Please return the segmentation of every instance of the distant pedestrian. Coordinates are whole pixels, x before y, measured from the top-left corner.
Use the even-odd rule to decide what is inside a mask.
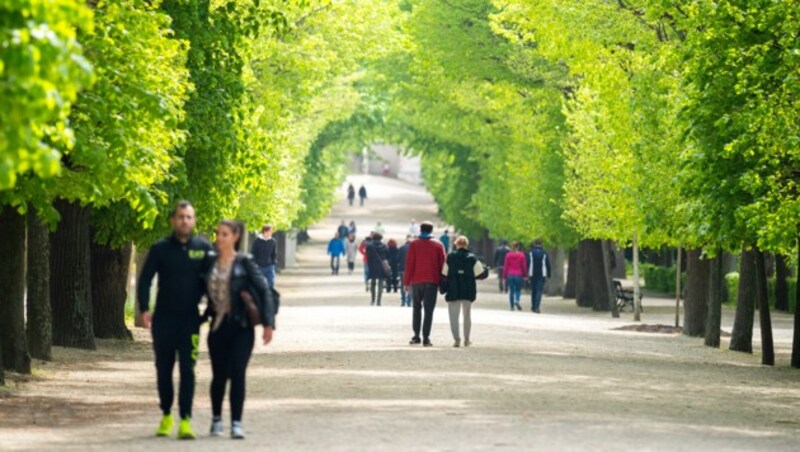
[[[363,264],[364,268],[364,280],[366,289],[366,293],[370,291],[369,284],[369,264],[367,254],[367,247],[371,241],[374,233],[370,233],[360,244],[358,250],[362,257]]]
[[[371,296],[371,305],[381,306],[382,295],[386,278],[390,275],[390,270],[388,260],[388,248],[382,241],[382,235],[376,232],[372,237],[372,239],[366,248],[369,270],[369,284]]]
[[[506,255],[509,253],[510,249],[506,240],[502,240],[500,244],[496,249],[494,253],[494,261],[493,263],[496,270],[499,284],[499,289],[502,294],[508,291],[508,289],[504,284],[503,271],[505,259]]]
[[[398,280],[398,261],[399,249],[397,243],[394,239],[387,240],[388,254],[387,258],[391,269],[391,274],[387,281],[386,288],[386,292],[398,292],[399,281]]]
[[[469,240],[465,237],[460,235],[455,241],[456,250],[448,255],[442,273],[447,279],[447,287],[446,300],[448,305],[451,329],[454,340],[454,347],[460,347],[461,341],[459,322],[460,312],[463,311],[464,321],[464,346],[468,348],[471,344],[470,340],[471,324],[471,305],[477,297],[477,290],[476,279],[485,279],[488,275],[488,271],[475,255],[468,251]]]
[[[444,248],[446,253],[450,253],[450,241],[449,230],[445,229],[443,234],[441,235],[439,239],[442,244]]]
[[[275,275],[277,263],[277,243],[273,237],[272,225],[265,225],[262,229],[262,234],[256,238],[251,246],[250,253],[253,257],[260,270],[269,283],[270,287],[274,287],[275,283]]]
[[[425,222],[421,224],[419,238],[411,243],[407,256],[403,284],[412,291],[413,303],[413,315],[412,326],[414,334],[409,344],[413,345],[422,344],[427,347],[433,346],[430,339],[433,317],[438,294],[438,286],[445,261],[445,253],[441,243],[433,238],[433,223]],[[422,315],[423,307],[425,313],[423,325]],[[422,327],[422,340],[420,336],[420,327]]]
[[[506,254],[503,269],[503,278],[506,282],[508,289],[510,307],[513,312],[515,306],[520,312],[522,309],[520,303],[521,292],[523,281],[528,273],[527,268],[527,263],[525,254],[520,251],[521,247],[519,242],[514,242],[512,246],[512,250]]]
[[[353,206],[356,194],[356,191],[352,183],[350,183],[347,190],[347,198],[350,206]]]
[[[348,227],[348,235],[351,235],[356,236],[357,232],[356,222],[351,220]]]
[[[373,229],[375,233],[381,234],[383,236],[385,233],[385,228],[380,221],[378,221],[374,229]]]
[[[541,301],[546,280],[551,276],[551,271],[549,255],[543,248],[541,239],[536,239],[529,254],[531,263],[528,274],[531,283],[532,301],[531,310],[536,313],[540,313]]]
[[[338,275],[339,271],[340,263],[340,257],[346,254],[344,242],[341,239],[338,232],[333,236],[335,237],[329,242],[327,252],[330,256],[331,260],[331,267],[332,275]]]
[[[358,244],[354,234],[350,234],[345,242],[345,248],[349,274],[352,274],[355,268],[355,264],[358,253]]]
[[[397,257],[397,265],[398,279],[400,287],[401,299],[401,307],[407,306],[411,308],[411,295],[407,293],[405,285],[403,283],[406,261],[408,252],[413,236],[407,234],[405,243],[399,247]]]
[[[359,190],[360,206],[364,206],[365,201],[367,198],[367,191],[366,186],[362,184]]]
[[[345,220],[342,220],[336,231],[341,241],[345,240],[349,234],[349,228],[345,222]]]
[[[413,237],[411,238],[417,238],[420,234],[420,226],[417,224],[416,219],[412,219],[410,224],[408,233]]]

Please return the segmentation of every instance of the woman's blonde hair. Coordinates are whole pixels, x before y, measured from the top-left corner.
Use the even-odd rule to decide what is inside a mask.
[[[469,241],[467,237],[463,236],[460,236],[455,239],[454,245],[455,244],[457,248],[462,248],[466,249],[469,245]]]

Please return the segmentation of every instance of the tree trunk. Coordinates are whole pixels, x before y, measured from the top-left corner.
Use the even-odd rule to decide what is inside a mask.
[[[138,289],[139,277],[146,261],[149,251],[142,249],[137,245],[136,250],[135,262],[136,268],[136,275],[133,293],[136,294]],[[144,327],[141,317],[138,300],[134,297],[134,325],[137,327]]]
[[[786,312],[789,308],[789,297],[787,280],[790,276],[790,274],[786,256],[782,255],[776,255],[775,258],[776,276],[775,299],[775,309]]]
[[[564,281],[565,277],[564,266],[564,250],[560,248],[551,248],[548,254],[550,259],[551,269],[552,273],[546,283],[544,289],[546,295],[551,296],[562,296],[564,293]]]
[[[743,248],[741,255],[740,264],[737,303],[730,345],[731,350],[749,353],[753,353],[752,344],[752,339],[754,320],[755,301],[756,297],[755,286],[755,268],[754,255],[753,251]]]
[[[89,225],[90,209],[79,205],[59,199],[54,203],[61,219],[56,231],[50,234],[51,253],[50,258],[51,279],[50,290],[53,320],[53,345],[91,349],[95,348],[91,294],[90,259],[90,232]]]
[[[578,269],[578,249],[571,249],[568,255],[568,259],[566,283],[564,289],[563,297],[566,299],[575,298],[577,293],[576,285]]]
[[[791,362],[791,366],[795,368],[800,368],[800,267],[796,273],[797,281],[796,279],[797,286],[795,298],[794,328],[793,337],[793,345]],[[798,231],[798,240],[797,244],[798,250],[798,261],[800,264],[800,228]]]
[[[765,255],[760,249],[755,249],[755,256],[756,278],[756,292],[759,311],[762,345],[762,364],[771,366],[774,365],[774,350],[771,320],[769,307]]]
[[[48,228],[40,219],[35,210],[31,209],[28,214],[27,265],[27,338],[31,356],[43,360],[51,360],[52,334],[52,321],[50,295],[50,263],[49,232]]]
[[[722,254],[718,252],[717,256],[710,261],[708,302],[708,312],[706,320],[705,335],[705,345],[710,347],[719,348],[720,344],[721,314],[721,307],[723,295],[723,273],[724,259]]]
[[[641,291],[640,284],[639,259],[639,252],[638,233],[634,233],[632,242],[633,248],[633,280],[634,290],[633,294],[634,298],[634,321],[641,321],[641,304],[640,295]]]
[[[612,243],[611,246],[612,260],[614,264],[611,269],[611,273],[613,278],[620,279],[627,279],[625,260],[624,249],[619,247],[616,243]]]
[[[24,305],[25,301],[25,267],[24,263],[25,247],[25,218],[13,206],[5,206],[0,213],[0,271],[0,292],[2,296],[0,304],[0,343],[2,343],[2,363],[5,368],[21,373],[31,373],[31,359],[28,353],[25,329]]]
[[[682,246],[679,245],[676,253],[677,257],[676,272],[676,285],[675,283],[676,291],[675,314],[675,321],[674,325],[676,329],[680,327],[680,304],[682,289],[681,278],[682,270],[681,272],[682,264]]]
[[[600,293],[605,295],[605,304],[611,312],[613,318],[619,318],[619,310],[616,301],[615,291],[611,274],[611,259],[610,255],[612,241],[601,241],[602,261],[603,265],[602,269],[605,285],[605,290]]]
[[[578,265],[579,271],[577,275],[577,302],[579,306],[590,307],[597,311],[609,311],[615,306],[610,290],[610,278],[608,256],[608,246],[602,240],[591,239],[582,241],[579,248]]]
[[[683,333],[688,336],[697,337],[703,337],[705,334],[705,329],[707,314],[707,302],[710,269],[710,263],[707,259],[702,259],[702,249],[694,249],[687,252],[687,278],[686,295],[684,305],[684,328]]]
[[[132,335],[125,324],[125,306],[127,299],[127,292],[132,245],[130,243],[118,249],[105,245],[91,243],[91,294],[94,330],[95,337],[133,340]]]

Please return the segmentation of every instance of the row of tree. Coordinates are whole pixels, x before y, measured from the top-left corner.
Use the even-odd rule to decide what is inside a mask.
[[[128,338],[124,310],[132,248],[144,249],[167,232],[166,212],[177,199],[189,199],[197,206],[199,231],[209,233],[221,218],[238,218],[255,228],[268,222],[279,228],[310,224],[326,214],[334,199],[334,188],[343,181],[344,144],[359,138],[339,131],[363,104],[358,87],[364,64],[393,48],[381,40],[397,7],[353,1],[307,0],[105,0],[86,2],[75,0],[5,0],[0,3],[0,129],[0,232],[2,236],[0,268],[0,383],[3,368],[30,373],[30,357],[50,359],[52,345],[95,348],[95,337]]]
[[[371,89],[386,96],[384,133],[422,155],[425,180],[446,219],[474,237],[513,237],[527,242],[538,236],[556,248],[571,249],[568,286],[580,305],[614,311],[615,305],[610,279],[612,242],[633,249],[635,290],[639,292],[638,248],[685,248],[688,268],[683,332],[705,338],[707,346],[720,346],[723,253],[741,253],[741,284],[732,349],[752,351],[753,307],[759,306],[764,364],[774,363],[764,261],[766,252],[788,257],[796,265],[800,211],[800,111],[796,107],[800,86],[800,1],[739,0],[680,2],[648,0],[410,0],[401,2],[404,47],[376,66]],[[800,367],[800,317],[796,317],[793,366]]]

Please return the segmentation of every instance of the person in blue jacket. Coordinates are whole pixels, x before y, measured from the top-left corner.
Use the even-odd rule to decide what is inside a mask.
[[[340,262],[341,256],[346,254],[344,243],[340,237],[338,231],[334,236],[334,237],[329,243],[327,252],[331,257],[331,267],[332,275],[338,275],[339,271]]]
[[[535,313],[540,313],[541,301],[546,280],[551,276],[551,267],[548,254],[543,248],[541,239],[536,239],[528,255],[530,261],[528,277],[529,276],[531,285],[532,301],[531,310]]]

